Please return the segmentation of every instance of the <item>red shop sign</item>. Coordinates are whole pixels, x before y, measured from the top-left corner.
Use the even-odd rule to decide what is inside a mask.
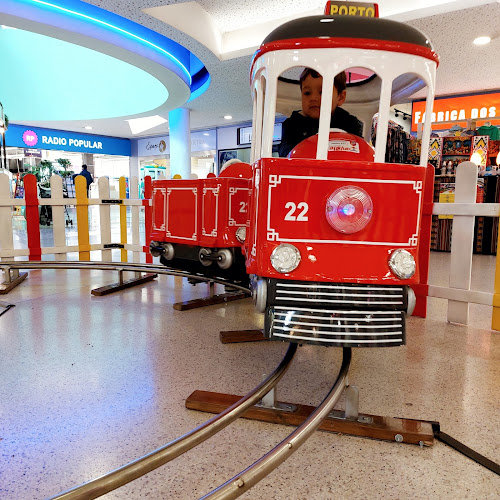
[[[482,94],[478,94],[454,96],[439,98],[435,98],[432,115],[432,129],[449,129],[453,123],[459,123],[464,127],[467,119],[475,119],[482,123],[489,121],[494,125],[500,125],[500,91],[495,91]],[[421,100],[412,102],[412,122],[411,131],[417,131],[418,124],[425,122],[425,100]]]

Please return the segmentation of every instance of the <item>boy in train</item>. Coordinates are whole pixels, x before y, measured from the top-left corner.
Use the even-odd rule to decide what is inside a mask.
[[[284,121],[282,127],[282,138],[279,148],[279,157],[286,157],[295,146],[305,139],[318,133],[323,78],[319,73],[310,68],[305,68],[300,76],[300,85],[302,101],[302,110],[294,111],[291,116]],[[363,125],[357,118],[340,107],[346,99],[346,72],[341,72],[335,77],[334,82],[330,128],[337,128],[358,136],[362,137]]]

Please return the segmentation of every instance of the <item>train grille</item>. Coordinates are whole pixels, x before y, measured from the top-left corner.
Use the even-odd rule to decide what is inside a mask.
[[[290,304],[307,305],[311,307],[353,307],[360,308],[367,307],[377,309],[393,309],[402,310],[406,308],[406,295],[403,286],[364,285],[329,283],[307,283],[278,281],[272,284],[273,292],[273,304],[278,305]]]
[[[404,345],[405,341],[405,320],[403,311],[388,311],[358,310],[293,308],[276,306],[268,309],[266,317],[266,331],[270,339],[328,346],[357,347],[380,347]]]

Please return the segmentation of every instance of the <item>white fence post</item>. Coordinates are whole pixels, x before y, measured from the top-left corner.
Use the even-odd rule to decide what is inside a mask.
[[[12,208],[9,204],[11,200],[10,189],[10,181],[8,175],[2,173],[0,176],[0,250],[12,250],[13,248],[12,210]],[[4,261],[13,257],[4,257]]]
[[[474,215],[454,215],[453,221],[451,251],[449,283],[450,288],[470,290],[475,219]],[[457,166],[454,203],[475,203],[477,190],[477,166],[471,162],[464,162]],[[448,321],[454,323],[468,324],[469,308],[470,303],[448,300]]]
[[[101,243],[102,245],[111,244],[111,233],[110,204],[102,204],[103,199],[110,200],[110,194],[109,179],[102,175],[98,180],[99,198],[100,206],[99,204],[100,221]],[[101,260],[104,262],[112,262],[112,253],[111,249],[103,249],[101,255]]]
[[[140,245],[139,220],[139,206],[135,205],[131,205],[131,220],[132,242],[133,245]],[[129,179],[129,199],[135,200],[139,199],[138,178],[134,176]],[[140,252],[136,250],[132,252],[132,262],[140,262]]]
[[[63,251],[64,247],[66,247],[66,238],[64,214],[64,205],[52,205],[52,215],[53,229],[54,245],[57,250]],[[52,175],[50,179],[51,193],[51,200],[55,200],[59,201],[63,199],[63,180],[61,176],[57,175]],[[66,253],[61,253],[57,252],[55,255],[55,260],[62,261],[66,260]]]

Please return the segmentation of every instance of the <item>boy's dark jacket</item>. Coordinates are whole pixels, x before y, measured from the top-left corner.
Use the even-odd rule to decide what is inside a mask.
[[[295,146],[303,140],[318,133],[319,120],[302,115],[298,111],[294,111],[291,116],[284,121],[282,127],[282,139],[279,148],[279,157],[286,157]],[[338,128],[344,130],[349,133],[362,137],[363,125],[357,118],[338,106],[332,115],[330,128]]]

